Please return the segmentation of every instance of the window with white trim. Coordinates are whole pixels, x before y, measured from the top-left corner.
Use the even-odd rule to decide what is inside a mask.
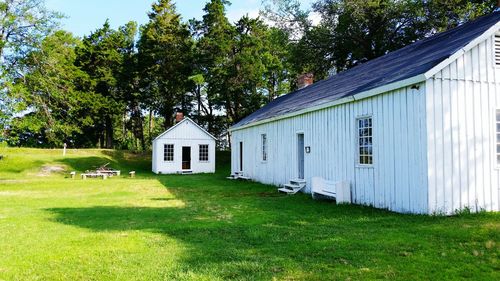
[[[164,161],[170,161],[168,162],[174,161],[174,145],[172,144],[164,144]]]
[[[200,144],[199,147],[199,161],[204,162],[208,162],[209,160],[209,145],[207,144]]]
[[[497,166],[499,166],[500,168],[500,109],[497,109],[496,112],[496,151],[496,156]]]
[[[373,136],[372,117],[363,117],[357,119],[358,146],[358,165],[373,165]]]
[[[268,156],[267,151],[267,135],[265,134],[261,134],[261,153],[262,161],[267,161]]]

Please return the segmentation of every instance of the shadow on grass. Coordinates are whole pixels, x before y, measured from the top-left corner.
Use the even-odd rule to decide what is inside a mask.
[[[99,232],[136,230],[159,233],[182,242],[188,250],[181,260],[180,270],[193,270],[198,274],[215,274],[222,279],[268,279],[274,276],[287,276],[292,273],[316,278],[327,275],[345,278],[363,267],[369,267],[373,271],[363,273],[374,278],[383,278],[388,266],[409,272],[408,278],[421,271],[422,256],[429,256],[424,265],[439,265],[444,244],[455,246],[469,241],[477,229],[460,227],[464,223],[478,223],[482,216],[455,218],[403,215],[361,206],[335,205],[327,201],[313,202],[307,195],[290,196],[270,195],[272,187],[250,182],[234,182],[223,179],[222,172],[214,175],[170,176],[159,177],[160,181],[174,194],[174,199],[184,201],[185,207],[124,207],[96,206],[84,208],[52,208],[47,210],[54,214],[56,222],[80,227]],[[170,198],[149,198],[154,201],[170,201]],[[493,229],[489,236],[498,238]],[[452,258],[447,257],[452,262],[458,262]]]
[[[285,196],[277,193],[275,187],[249,182],[230,181],[224,178],[229,174],[229,153],[217,153],[217,174],[179,175],[152,175],[148,161],[123,152],[105,151],[112,160],[112,166],[120,169],[142,171],[143,176],[156,179],[172,193],[173,197],[152,197],[148,199],[158,204],[168,205],[171,200],[183,201],[182,207],[93,206],[76,208],[51,208],[46,210],[54,215],[53,220],[59,223],[75,226],[98,232],[129,231],[140,231],[158,233],[181,242],[185,251],[176,270],[184,272],[191,271],[209,278],[236,279],[270,279],[276,276],[283,279],[300,276],[296,279],[328,279],[364,278],[375,279],[391,278],[397,271],[400,279],[413,279],[425,269],[429,277],[454,267],[461,273],[471,269],[466,265],[475,264],[470,258],[472,250],[467,243],[484,243],[485,239],[500,240],[495,224],[491,225],[492,215],[484,215],[456,217],[438,217],[403,215],[361,206],[336,205],[328,201],[312,201],[308,195]],[[107,157],[88,157],[60,160],[75,169],[81,171],[111,161]],[[486,255],[478,258],[483,263],[492,257]],[[174,272],[168,279],[177,279]],[[477,267],[480,273],[486,269]],[[369,271],[359,271],[369,267]]]
[[[7,161],[4,160],[1,164],[0,162],[0,168],[3,173],[8,173],[19,174],[24,172],[28,170],[32,170],[33,168],[34,167],[41,168],[45,162],[39,160],[33,161],[26,163],[20,162],[22,163],[11,163]]]
[[[72,170],[82,172],[89,170],[94,170],[103,165],[108,164],[108,167],[118,170],[121,170],[123,176],[128,176],[128,171],[136,171],[136,176],[152,176],[151,169],[150,170],[151,164],[150,159],[141,154],[134,154],[130,152],[110,150],[103,150],[102,153],[107,156],[98,157],[100,156],[64,158],[56,159],[57,162],[67,165]]]
[[[112,160],[108,158],[104,157],[91,156],[91,157],[68,158],[63,158],[56,161],[68,166],[72,170],[83,172],[87,170],[94,170],[103,165],[109,163],[109,166],[113,167],[118,166],[116,161]]]

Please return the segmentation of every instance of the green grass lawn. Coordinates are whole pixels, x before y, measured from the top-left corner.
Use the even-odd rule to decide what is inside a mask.
[[[218,154],[218,172],[214,175],[152,175],[148,156],[108,150],[72,150],[63,158],[60,150],[15,149],[0,148],[0,154],[6,156],[0,162],[0,280],[309,280],[350,280],[373,279],[411,280],[463,279],[480,280],[500,280],[500,214],[489,213],[444,217],[402,215],[360,206],[336,205],[327,201],[314,201],[307,195],[286,196],[276,193],[276,188],[256,183],[225,180],[229,172],[228,154]],[[126,174],[120,178],[82,180],[69,178],[67,173],[47,173],[49,167],[62,166],[68,171],[82,171],[109,162]],[[129,170],[138,171],[135,179],[127,178]]]

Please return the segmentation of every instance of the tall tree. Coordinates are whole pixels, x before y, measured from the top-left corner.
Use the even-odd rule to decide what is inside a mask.
[[[193,42],[187,25],[182,23],[174,5],[171,0],[160,0],[152,6],[152,10],[149,14],[149,21],[143,28],[139,44],[139,63],[142,75],[141,78],[143,91],[147,94],[148,106],[164,117],[164,127],[167,128],[173,124],[173,115],[176,107],[180,106],[185,112],[190,103],[190,99],[185,99],[187,91],[192,87],[192,83],[189,79],[193,72],[191,62]]]
[[[143,99],[144,93],[141,92],[140,85],[140,74],[138,56],[136,48],[136,43],[135,39],[138,32],[137,24],[134,22],[130,22],[119,28],[119,40],[123,42],[121,52],[123,56],[123,61],[117,75],[117,87],[120,98],[126,106],[124,109],[122,123],[122,137],[121,142],[127,143],[128,133],[126,132],[130,129],[134,140],[133,149],[140,148],[145,151],[147,145],[144,133],[144,123],[143,108],[147,107]]]
[[[82,43],[70,34],[64,31],[57,31],[44,39],[39,48],[28,53],[26,57],[18,62],[24,66],[24,76],[16,80],[12,88],[11,95],[18,100],[17,109],[29,113],[22,117],[15,118],[11,132],[19,131],[21,135],[28,132],[39,137],[38,141],[49,146],[61,146],[65,141],[78,145],[85,145],[82,128],[93,126],[92,112],[102,100],[96,95],[90,92],[83,92],[78,89],[79,82],[87,79],[86,74],[74,65],[76,57],[75,47]],[[14,138],[13,144],[22,144],[16,142],[16,135],[11,134],[10,139]]]
[[[37,47],[41,40],[51,32],[57,25],[57,19],[62,16],[45,8],[44,0],[0,0],[0,66],[5,72],[5,68],[14,64],[16,60],[25,55],[31,50]]]
[[[206,105],[208,129],[211,133],[218,134],[215,128],[221,127],[216,124],[216,110],[223,110],[226,103],[221,97],[228,95],[227,78],[227,66],[229,59],[229,55],[232,50],[232,40],[234,32],[234,28],[229,22],[226,15],[226,5],[230,5],[230,2],[225,0],[212,0],[205,5],[203,19],[197,26],[198,30],[196,34],[200,37],[197,43],[196,56],[197,68],[203,77],[206,84],[205,92],[206,94]]]
[[[84,38],[82,46],[76,49],[77,54],[76,65],[88,74],[89,80],[83,84],[83,90],[90,92],[94,92],[102,96],[103,100],[99,113],[96,117],[97,137],[99,141],[100,147],[114,148],[114,141],[115,123],[119,120],[122,112],[124,112],[126,105],[125,98],[120,90],[119,83],[119,79],[122,74],[124,62],[131,47],[131,36],[133,36],[135,25],[131,24],[119,29],[118,31],[111,29],[109,22],[107,20],[103,26]]]
[[[24,74],[18,61],[21,58],[25,57],[27,53],[37,48],[43,38],[52,32],[57,25],[57,21],[61,15],[45,9],[44,0],[0,0],[0,129],[4,127],[13,114],[16,101],[9,98],[9,87],[14,79],[21,77]]]
[[[328,68],[340,71],[347,69],[402,47],[432,34],[446,29],[492,11],[496,5],[496,1],[492,0],[484,1],[475,1],[453,0],[448,1],[428,0],[424,1],[410,0],[372,0],[368,1],[356,0],[319,0],[314,5],[315,11],[321,14],[322,20],[319,26],[309,28],[296,46],[294,58],[298,69],[315,72],[315,76],[321,78],[328,75]]]

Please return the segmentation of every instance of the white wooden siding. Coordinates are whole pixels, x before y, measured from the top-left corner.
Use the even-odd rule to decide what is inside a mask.
[[[500,107],[500,100],[498,96],[500,92],[500,75],[494,63],[494,37],[492,36],[465,53],[426,82],[427,137],[428,151],[429,213],[443,213],[450,214],[456,211],[467,207],[475,211],[483,209],[490,211],[499,209],[499,171],[496,166],[495,127],[494,110]]]
[[[309,184],[313,176],[319,176],[331,180],[349,180],[352,188],[352,198],[355,203],[368,205],[400,212],[426,213],[428,196],[427,191],[427,165],[425,108],[425,83],[418,85],[420,89],[404,88],[369,98],[293,117],[238,130],[232,132],[232,172],[239,171],[239,141],[243,142],[244,150],[243,163],[243,172],[254,180],[273,185],[281,185],[297,177],[297,133],[304,133],[305,146],[311,146],[311,152],[305,155],[305,178],[308,182],[307,193],[310,189]],[[374,167],[362,167],[357,165],[357,143],[356,118],[365,115],[371,115],[373,120]],[[260,158],[261,152],[260,137],[263,133],[267,134],[268,144],[268,160],[263,163]]]
[[[179,173],[183,171],[182,166],[182,146],[191,147],[191,167],[190,171],[194,173],[211,173],[215,172],[215,150],[216,142],[210,135],[201,129],[190,119],[186,119],[161,135],[153,141],[153,146],[152,169],[154,173],[162,173],[164,174]],[[164,144],[174,144],[174,161],[164,161]],[[199,161],[199,145],[203,145],[208,143],[209,147],[209,161]]]

